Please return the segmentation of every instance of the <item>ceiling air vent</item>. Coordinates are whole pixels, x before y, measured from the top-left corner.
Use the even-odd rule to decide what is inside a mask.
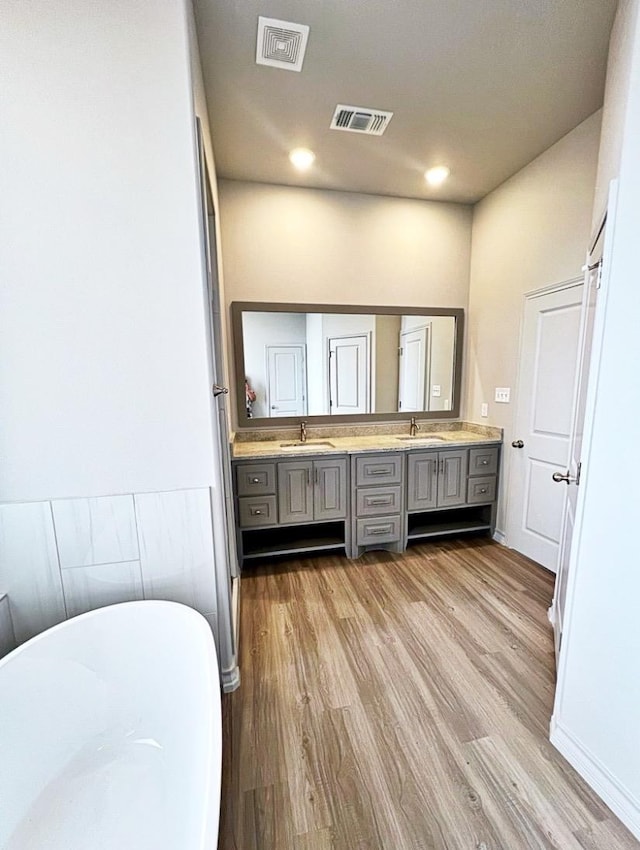
[[[372,109],[361,107],[338,105],[335,110],[330,126],[331,129],[375,135],[382,135],[393,116],[393,112]]]
[[[256,63],[294,71],[301,71],[309,33],[309,26],[259,16],[256,55]]]

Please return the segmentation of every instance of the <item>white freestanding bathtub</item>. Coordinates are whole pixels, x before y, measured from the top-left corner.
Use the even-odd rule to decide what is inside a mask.
[[[191,609],[177,603],[148,601],[117,604],[76,617],[41,634],[0,660],[0,850],[201,850],[216,850],[220,796],[221,742],[220,693],[216,654],[211,631],[205,619]]]

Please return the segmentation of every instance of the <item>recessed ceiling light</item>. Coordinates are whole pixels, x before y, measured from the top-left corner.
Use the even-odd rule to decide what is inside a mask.
[[[300,171],[304,171],[311,167],[311,166],[315,160],[315,155],[311,150],[304,148],[297,148],[290,152],[289,158],[293,165]]]
[[[431,186],[439,186],[450,176],[450,169],[445,166],[436,166],[426,171],[424,177]]]

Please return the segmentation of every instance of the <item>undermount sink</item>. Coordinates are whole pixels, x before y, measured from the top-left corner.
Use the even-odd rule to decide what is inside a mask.
[[[446,438],[436,435],[417,435],[413,436],[396,437],[396,439],[403,442],[407,441],[414,442],[442,442],[446,441]]]
[[[316,447],[335,448],[334,444],[328,441],[320,441],[308,440],[304,442],[300,441],[284,443],[280,444],[280,448],[286,449],[290,449],[312,447]]]

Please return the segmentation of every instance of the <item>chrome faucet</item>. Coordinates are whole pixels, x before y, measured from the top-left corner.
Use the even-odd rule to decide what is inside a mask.
[[[305,443],[307,439],[306,422],[302,420],[300,427],[300,442]]]
[[[420,430],[420,426],[416,423],[416,419],[415,417],[411,417],[410,428],[410,434],[411,438],[416,436],[416,432]]]

